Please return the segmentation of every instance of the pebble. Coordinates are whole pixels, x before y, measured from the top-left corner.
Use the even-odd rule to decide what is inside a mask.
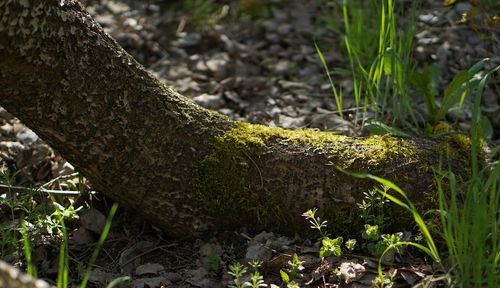
[[[420,15],[418,18],[421,22],[432,25],[438,23],[439,21],[439,17],[435,15],[431,14],[422,14],[424,15]]]
[[[270,260],[272,256],[272,250],[268,247],[262,244],[256,243],[256,244],[249,246],[245,255],[245,259],[250,260],[260,260],[264,262],[266,262]]]
[[[144,278],[133,280],[132,287],[137,288],[161,287],[171,287],[171,283],[163,276],[158,276],[160,277]]]
[[[459,2],[454,6],[454,10],[460,15],[469,11],[470,9],[471,11],[472,5],[470,3],[466,2]]]
[[[26,128],[20,131],[16,134],[17,139],[23,143],[24,144],[29,145],[33,144],[39,139],[38,135],[31,130]]]
[[[225,102],[221,95],[219,94],[215,95],[203,94],[193,98],[193,101],[198,104],[206,108],[213,109],[218,109],[222,108],[225,104]]]
[[[166,272],[164,276],[165,276],[166,279],[172,282],[177,282],[183,279],[182,277],[179,273],[171,272]]]
[[[12,152],[16,152],[21,151],[25,149],[25,146],[22,144],[18,142],[10,141],[1,141],[0,144],[0,150],[8,150]]]
[[[15,117],[4,109],[5,108],[0,107],[0,119],[4,119],[5,121],[9,121],[13,119]]]
[[[165,270],[164,266],[160,264],[156,263],[147,263],[136,267],[135,272],[136,275],[141,276],[149,274],[153,274],[156,275]]]
[[[4,135],[8,135],[12,133],[13,131],[13,126],[7,123],[1,126],[0,127],[0,133]]]
[[[201,43],[202,38],[200,34],[198,33],[189,33],[183,32],[178,36],[180,36],[178,40],[177,41],[179,47],[184,48],[189,48],[197,46]]]

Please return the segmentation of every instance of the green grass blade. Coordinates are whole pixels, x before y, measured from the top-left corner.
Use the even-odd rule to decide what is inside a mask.
[[[123,277],[119,277],[111,281],[106,287],[107,288],[112,288],[120,284],[130,280],[132,278],[129,276],[121,276]]]
[[[458,103],[462,103],[464,98],[466,94],[466,88],[465,83],[469,80],[469,76],[467,70],[461,70],[454,76],[452,82],[445,88],[443,100],[441,107],[438,110],[436,118],[438,119],[442,119],[448,111],[451,108]]]
[[[366,121],[368,122],[363,126],[370,132],[370,135],[392,135],[404,138],[409,137],[410,137],[410,135],[397,128],[389,126],[382,122],[374,120],[370,121]]]
[[[499,65],[487,73],[480,81],[476,90],[473,106],[472,113],[472,119],[471,136],[472,144],[471,148],[472,166],[473,177],[478,174],[478,158],[480,146],[480,141],[481,135],[479,130],[480,120],[480,112],[481,98],[486,85],[488,84],[491,76],[493,74],[500,70],[500,65]],[[488,61],[485,58],[484,61]]]
[[[489,58],[485,58],[479,61],[470,68],[468,70],[469,76],[471,77],[478,73],[478,72],[484,68],[484,67],[490,60]]]
[[[37,277],[36,267],[33,265],[31,251],[31,247],[28,232],[26,226],[26,222],[23,216],[20,220],[21,228],[21,232],[23,240],[23,250],[24,250],[27,267],[27,274],[35,278]]]
[[[92,267],[96,260],[103,245],[111,227],[112,220],[115,214],[118,207],[118,203],[114,203],[111,208],[107,218],[106,221],[105,226],[101,234],[96,247],[93,252],[90,259],[83,279],[80,285],[80,288],[84,288],[86,287],[92,271]]]
[[[57,288],[64,288],[68,287],[69,279],[69,275],[68,252],[68,244],[67,242],[68,236],[66,228],[64,221],[61,216],[60,222],[61,220],[62,231],[63,233],[62,242],[60,246],[59,256],[58,269],[57,284]]]
[[[342,98],[337,91],[336,87],[332,79],[331,74],[329,70],[323,54],[321,50],[318,46],[316,42],[314,40],[314,46],[324,68],[329,80],[330,86],[332,90],[339,113],[340,116],[343,117]]]

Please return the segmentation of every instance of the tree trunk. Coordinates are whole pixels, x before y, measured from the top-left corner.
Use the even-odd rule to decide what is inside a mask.
[[[335,165],[351,171],[364,171],[393,180],[404,188],[411,198],[424,206],[433,205],[433,167],[440,162],[440,153],[448,149],[447,162],[441,159],[443,165],[449,165],[459,173],[465,173],[468,145],[466,139],[455,135],[439,139],[406,139],[384,136],[353,138],[309,130],[287,130],[231,121],[226,117],[198,106],[163,84],[143,68],[94,22],[77,1],[25,1],[0,1],[0,104],[23,121],[89,179],[94,188],[140,214],[172,235],[178,236],[206,230],[246,226],[252,229],[271,228],[275,231],[298,231],[308,224],[299,216],[308,208],[319,207],[325,217],[336,220],[330,224],[347,232],[355,224],[341,225],[358,219],[355,204],[373,184],[338,172]]]

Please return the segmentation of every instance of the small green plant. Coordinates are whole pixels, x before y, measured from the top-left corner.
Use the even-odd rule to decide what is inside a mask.
[[[341,249],[343,238],[342,237],[338,237],[334,239],[330,238],[323,230],[323,228],[326,228],[327,221],[321,221],[320,217],[316,216],[317,208],[312,208],[314,209],[310,209],[301,215],[312,225],[311,228],[318,230],[321,236],[322,245],[319,253],[320,257],[339,256],[342,254]]]
[[[298,288],[299,287],[298,283],[294,281],[296,279],[302,276],[300,272],[305,269],[303,265],[304,261],[301,261],[296,253],[294,253],[294,254],[291,261],[288,261],[289,268],[284,270],[286,270],[286,272],[280,269],[280,274],[281,278],[283,281],[287,286],[287,288],[297,287]]]
[[[0,174],[0,184],[3,184],[7,186],[7,193],[4,197],[0,197],[0,205],[10,208],[11,215],[11,219],[14,220],[17,212],[28,213],[32,204],[31,201],[34,193],[32,189],[27,189],[26,193],[19,194],[10,188],[13,185],[15,176],[20,171],[14,172],[8,169]]]
[[[202,262],[203,266],[208,272],[212,272],[216,273],[219,271],[220,267],[220,262],[221,260],[220,255],[215,252],[212,252],[206,256],[203,260]]]
[[[365,229],[362,233],[362,235],[363,239],[371,241],[376,241],[380,239],[379,229],[378,225],[373,225],[365,224]]]
[[[376,287],[382,287],[391,288],[395,286],[396,285],[397,277],[396,278],[397,275],[396,270],[389,270],[387,274],[387,277],[381,278],[383,279],[378,278],[374,279],[373,283],[372,284]]]
[[[57,226],[62,236],[62,241],[60,245],[59,258],[59,267],[57,281],[57,288],[65,288],[69,287],[69,272],[68,239],[68,234],[64,220],[64,218],[68,214],[63,211],[59,211],[59,209],[64,207],[60,205],[55,205],[56,209],[59,213],[54,214],[59,218],[57,221],[59,225]],[[118,207],[118,203],[114,203],[110,210],[103,230],[90,258],[82,281],[79,288],[86,288],[91,274],[91,270],[109,232],[114,215]],[[120,277],[112,281],[107,287],[112,287],[122,282],[129,280],[131,277]],[[66,207],[65,210],[69,210]]]
[[[258,260],[251,260],[249,263],[252,268],[253,268],[253,272],[251,273],[250,274],[250,281],[248,281],[243,284],[245,288],[246,287],[258,288],[261,287],[267,287],[263,279],[263,276],[260,274],[259,269],[262,265],[262,261]]]
[[[348,240],[347,240],[345,244],[346,248],[349,252],[352,252],[355,248],[357,241],[356,239],[350,239]]]
[[[233,275],[233,283],[228,286],[231,288],[240,288],[245,287],[242,279],[243,277],[247,272],[249,270],[238,262],[229,266],[229,272],[228,272],[232,277]]]
[[[361,216],[367,224],[371,224],[376,225],[379,227],[383,227],[390,219],[384,216],[384,206],[390,201],[384,197],[380,190],[381,189],[386,193],[389,187],[383,186],[380,187],[376,187],[372,189],[368,190],[368,192],[363,192],[364,196],[360,203],[357,204],[361,211]]]
[[[312,225],[311,228],[318,230],[322,238],[327,236],[323,229],[327,227],[327,222],[326,220],[322,221],[321,220],[319,216],[317,218],[316,214],[318,210],[317,208],[312,208],[314,209],[310,209],[301,215],[307,220],[308,220],[311,225]]]
[[[462,108],[465,99],[469,91],[473,90],[479,83],[478,73],[484,68],[489,59],[483,59],[478,62],[469,69],[457,72],[450,83],[446,87],[440,100],[438,98],[439,94],[440,76],[439,68],[435,63],[427,66],[420,72],[414,71],[411,78],[412,85],[423,95],[426,109],[432,127],[444,118],[447,112],[455,106]]]
[[[396,253],[401,254],[403,254],[402,246],[396,244],[402,242],[403,233],[401,232],[397,232],[399,233],[389,234],[382,234],[381,236],[382,244],[386,247],[393,246]]]
[[[282,280],[287,286],[287,288],[298,288],[299,286],[297,282],[293,281],[290,277],[285,271],[281,270],[280,271],[280,275]]]
[[[21,193],[10,188],[14,183],[15,175],[19,172],[14,172],[14,173],[7,169],[0,174],[0,184],[7,185],[7,193],[4,197],[0,197],[0,208],[7,207],[10,211],[11,222],[0,223],[0,257],[3,259],[7,259],[14,256],[14,250],[18,250],[19,233],[21,234],[24,245],[29,244],[29,239],[24,215],[32,215],[36,210],[41,208],[42,204],[37,207],[33,207],[33,196],[37,193],[36,189],[25,188]],[[36,275],[36,272],[31,263],[30,255],[25,254],[28,251],[24,251],[27,262],[28,273],[31,275]],[[8,259],[11,260],[18,260],[16,259]]]
[[[320,257],[325,257],[334,256],[338,257],[341,256],[342,252],[341,247],[342,247],[343,239],[342,237],[338,237],[334,239],[332,239],[328,237],[323,237],[322,242],[322,246],[320,250]]]
[[[70,281],[69,276],[68,233],[65,221],[77,218],[77,212],[84,207],[75,208],[71,205],[65,207],[57,202],[52,195],[50,195],[53,202],[54,212],[42,218],[40,214],[38,218],[42,226],[32,226],[38,229],[43,228],[48,233],[56,235],[62,239],[59,248],[57,284],[57,288],[65,288],[69,287]],[[115,204],[111,208],[103,230],[89,261],[82,281],[80,285],[81,288],[87,287],[88,281],[91,273],[91,269],[109,232],[111,225],[112,219],[119,205]],[[31,257],[31,247],[30,232],[27,227],[25,216],[20,218],[21,227],[20,231],[23,239],[23,248],[27,265],[28,274],[36,277],[36,267],[33,265]],[[110,288],[122,282],[131,279],[127,276],[125,277],[120,277],[112,281],[107,287]],[[33,231],[33,233],[42,233],[39,231]]]
[[[402,232],[391,234],[381,234],[378,225],[373,225],[365,224],[365,228],[362,234],[362,238],[366,241],[363,243],[363,247],[374,256],[381,256],[386,248],[397,243],[401,242],[403,234]],[[397,253],[402,254],[403,252],[400,246],[395,246],[397,247],[393,250]]]
[[[54,211],[50,215],[46,215],[40,214],[36,215],[36,224],[39,228],[43,228],[51,235],[57,235],[62,236],[65,234],[64,229],[64,221],[73,221],[79,218],[78,217],[77,213],[85,207],[81,206],[76,209],[72,204],[65,207],[57,202],[51,194]]]
[[[233,288],[237,288],[250,287],[254,288],[265,287],[269,287],[264,281],[263,277],[259,271],[259,270],[262,265],[262,261],[258,260],[252,260],[248,262],[253,271],[249,274],[249,281],[244,281],[243,279],[247,273],[248,269],[239,263],[236,263],[229,266],[229,270],[228,274],[233,275],[233,283],[230,283],[228,287]]]
[[[299,276],[301,271],[304,270],[304,266],[302,265],[304,262],[305,261],[301,261],[296,253],[294,253],[291,261],[288,261],[289,268],[287,270],[288,274],[291,278],[295,278]]]

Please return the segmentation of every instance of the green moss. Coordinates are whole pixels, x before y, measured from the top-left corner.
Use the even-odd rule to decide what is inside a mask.
[[[254,219],[263,226],[271,224],[283,224],[289,216],[280,195],[264,195],[251,190],[246,181],[249,166],[253,163],[252,157],[256,157],[266,150],[266,142],[274,140],[285,141],[289,143],[308,143],[319,149],[330,143],[346,138],[346,137],[313,130],[288,130],[240,122],[236,122],[234,127],[221,136],[215,138],[213,149],[212,153],[199,162],[194,172],[192,197],[201,203],[203,207],[215,216],[221,218],[231,215],[238,215]]]
[[[413,143],[402,139],[390,136],[373,136],[360,140],[360,142],[364,147],[364,153],[361,153],[358,157],[365,160],[370,167],[378,167],[386,164],[390,161],[396,159],[407,159],[407,161],[413,161],[417,160],[421,157],[417,152]]]
[[[470,161],[469,157],[471,149],[472,142],[469,136],[458,132],[448,123],[444,122],[440,122],[433,126],[430,134],[440,139],[435,146],[432,152],[436,154],[434,155],[445,156],[449,159],[457,159],[461,160],[465,165]]]
[[[230,130],[224,135],[218,138],[216,143],[229,142],[248,148],[255,147],[265,148],[265,143],[270,140],[277,139],[293,143],[308,143],[320,148],[324,147],[328,143],[333,143],[342,140],[349,139],[345,136],[335,135],[329,132],[323,132],[314,129],[292,130],[261,125],[242,122],[236,122],[236,127]]]
[[[277,226],[283,227],[288,219],[296,219],[296,215],[291,215],[282,195],[274,195],[255,185],[256,181],[252,179],[255,191],[250,186],[248,181],[249,169],[268,148],[271,143],[285,143],[289,145],[299,145],[307,149],[313,149],[330,157],[330,161],[335,165],[354,172],[368,172],[379,176],[381,172],[387,172],[391,165],[396,165],[414,162],[420,163],[424,166],[430,163],[410,139],[403,139],[391,136],[373,136],[365,138],[353,138],[310,129],[298,130],[289,130],[240,122],[236,122],[233,128],[229,130],[224,134],[215,138],[212,152],[199,162],[194,171],[192,197],[214,216],[220,219],[227,217],[240,217],[253,220],[262,227]],[[327,219],[343,219],[342,223],[358,222],[357,209],[351,206],[341,210],[336,203],[325,203],[323,212]],[[406,181],[414,181],[415,179],[402,179],[398,176],[399,183]],[[463,142],[464,150],[467,143]],[[341,182],[343,177],[338,177]],[[461,141],[465,139],[457,138]],[[346,177],[347,181],[352,181]]]

